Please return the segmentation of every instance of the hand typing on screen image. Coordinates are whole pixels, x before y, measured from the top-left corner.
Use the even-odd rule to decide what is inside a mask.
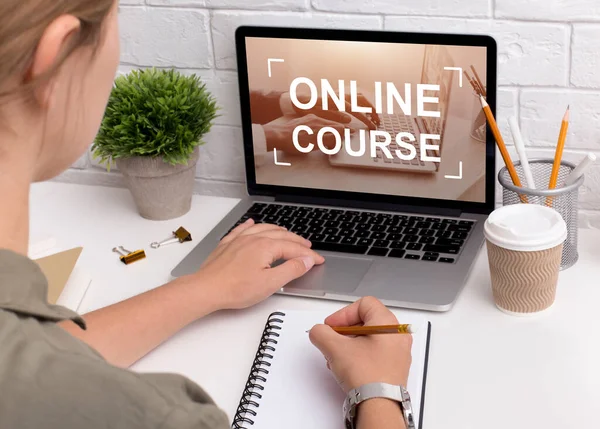
[[[343,134],[343,129],[349,126],[353,116],[360,121],[369,129],[374,130],[380,122],[378,115],[374,112],[374,108],[364,95],[358,93],[356,105],[364,107],[370,107],[373,111],[371,118],[360,112],[352,112],[350,93],[345,98],[345,111],[340,111],[329,97],[327,109],[323,109],[323,99],[319,96],[315,105],[310,109],[300,109],[292,103],[288,93],[274,92],[266,93],[259,91],[251,91],[250,96],[251,112],[253,127],[253,137],[256,153],[262,153],[276,149],[291,153],[297,152],[292,143],[292,134],[297,125],[305,125],[317,130],[327,126],[335,128]],[[311,97],[304,94],[298,94],[298,102],[307,103]],[[329,135],[329,141],[324,142],[327,147],[333,147],[335,143],[333,136]]]
[[[346,124],[350,122],[353,115],[371,130],[376,129],[380,121],[374,107],[363,94],[357,94],[357,105],[361,107],[367,107],[372,109],[372,120],[365,113],[359,112],[353,112],[351,103],[350,94],[346,95],[345,110],[341,111],[336,105],[331,97],[328,97],[327,104],[327,109],[324,109],[323,98],[319,96],[314,107],[308,110],[300,109],[290,101],[288,103],[298,115],[313,114],[321,118]],[[297,97],[299,102],[306,104],[310,101],[310,96],[305,94],[298,94]]]
[[[282,109],[282,104],[289,106],[284,108],[291,114],[292,110],[299,116],[303,116],[313,114],[325,119],[343,123],[349,123],[351,119],[350,115],[354,116],[365,124],[370,129],[375,129],[380,121],[374,107],[366,97],[360,93],[357,96],[357,102],[358,106],[371,108],[373,112],[371,121],[364,113],[358,112],[352,112],[350,94],[347,94],[345,98],[345,112],[341,112],[335,105],[330,96],[328,99],[328,109],[323,111],[323,98],[319,96],[315,105],[312,109],[307,110],[299,109],[290,101],[287,93],[279,92],[250,91],[250,99],[252,122],[254,124],[264,125],[282,116],[286,113]],[[307,94],[298,94],[298,101],[306,104],[310,98]],[[282,101],[282,96],[285,96]]]
[[[412,336],[407,334],[397,334],[350,337],[337,334],[330,326],[379,325],[399,324],[394,314],[379,301],[372,297],[365,297],[326,318],[324,324],[313,327],[310,332],[310,340],[324,355],[327,367],[330,369],[344,393],[368,383],[382,382],[406,387],[411,361]],[[378,427],[383,429],[404,427],[401,411],[397,404],[387,399],[373,399],[362,403],[359,408],[357,425],[359,429],[364,428]]]
[[[316,130],[326,127],[330,127],[335,129],[342,135],[344,135],[344,129],[350,121],[350,118],[344,117],[345,113],[341,112],[328,112],[331,113],[336,113],[340,116],[338,121],[328,120],[311,113],[301,117],[286,117],[279,120],[263,125],[267,151],[272,151],[276,149],[288,153],[298,152],[293,143],[292,135],[297,126],[304,125]],[[298,140],[303,147],[308,146],[311,141],[314,141],[314,135],[310,135],[306,133],[299,133]],[[324,146],[330,149],[334,148],[336,143],[333,135],[329,133],[324,136],[323,142]]]

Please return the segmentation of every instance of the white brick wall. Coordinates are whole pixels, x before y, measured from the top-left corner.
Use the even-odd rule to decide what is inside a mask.
[[[197,192],[234,196],[244,194],[244,175],[234,42],[234,29],[242,24],[448,32],[492,34],[499,43],[499,68],[498,119],[508,144],[512,141],[506,122],[508,115],[518,115],[525,138],[534,156],[552,156],[561,117],[567,104],[571,104],[572,116],[566,158],[577,160],[589,149],[600,156],[600,2],[595,0],[228,0],[121,0],[120,16],[122,36],[122,72],[141,66],[173,67],[202,76],[223,109],[203,148],[198,170]],[[600,164],[589,172],[581,197],[582,226],[600,227]],[[60,179],[79,182],[123,186],[118,172],[107,173],[88,157],[83,157]]]

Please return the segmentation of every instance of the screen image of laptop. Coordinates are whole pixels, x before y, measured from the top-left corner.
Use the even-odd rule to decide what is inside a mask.
[[[323,254],[327,261],[277,293],[347,301],[371,294],[390,306],[442,311],[450,309],[461,292],[483,241],[483,223],[494,207],[495,143],[490,133],[479,139],[475,133],[482,113],[479,97],[462,73],[474,67],[487,90],[486,100],[495,113],[496,42],[489,36],[261,27],[239,27],[236,33],[236,41],[248,195],[217,225],[171,273],[176,277],[195,272],[227,233],[250,217],[259,222],[278,224],[312,241],[313,249]]]
[[[421,82],[440,82],[440,88],[439,105],[440,117],[433,120],[425,121],[421,118],[408,116],[402,111],[389,113],[379,112],[380,123],[377,129],[395,135],[401,132],[407,132],[415,137],[414,145],[416,152],[420,153],[420,134],[436,134],[440,136],[440,150],[428,150],[429,155],[439,157],[444,137],[445,125],[453,78],[452,73],[439,73],[446,67],[453,67],[454,61],[445,46],[433,46],[429,45],[424,48]],[[329,162],[334,166],[341,166],[416,172],[433,173],[438,170],[439,163],[424,161],[416,157],[412,160],[385,157],[380,148],[375,150],[376,156],[372,157],[367,149],[362,157],[349,156],[347,151],[341,151],[337,154],[330,157]],[[395,142],[391,142],[389,146],[390,151],[400,150],[407,156],[409,151],[398,147]],[[360,144],[355,137],[351,143],[355,149]],[[378,136],[377,141],[384,141],[384,136]],[[370,104],[374,103],[372,95],[369,99]],[[358,124],[359,128],[364,128],[365,124]],[[437,64],[444,64],[441,68]]]

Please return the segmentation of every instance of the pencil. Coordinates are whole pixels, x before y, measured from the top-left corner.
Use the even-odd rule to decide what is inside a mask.
[[[562,158],[565,143],[568,129],[569,121],[570,106],[568,106],[566,111],[563,117],[558,141],[556,149],[552,171],[549,184],[549,189],[554,189],[556,186]]]
[[[596,157],[593,153],[589,153],[576,167],[569,175],[565,181],[564,186],[568,186],[576,182],[580,177],[584,175],[584,174],[592,163],[596,161]]]
[[[472,80],[475,87],[478,95],[483,96],[485,96],[483,89],[479,82],[475,79],[473,78]]]
[[[472,87],[473,89],[477,94],[478,95],[482,95],[480,92],[480,91],[466,70],[463,71],[463,72],[466,78]]]
[[[485,92],[482,86],[476,81],[474,81],[474,83],[478,89],[478,95],[481,95],[485,97]]]
[[[558,176],[560,169],[564,147],[568,130],[569,120],[570,106],[568,106],[562,120],[559,136],[556,149],[555,154],[553,165],[549,182],[548,189],[555,189],[557,184]],[[552,197],[548,197],[546,200],[546,205],[550,207],[552,206]]]
[[[361,336],[365,335],[388,334],[409,334],[417,332],[412,325],[408,324],[402,324],[398,325],[391,325],[369,326],[332,327],[332,329],[339,334],[347,336]]]
[[[470,67],[474,75],[477,82],[481,88],[482,94],[484,97],[487,96],[485,89],[485,87],[476,70],[472,64]]]
[[[514,185],[518,187],[522,187],[520,180],[511,159],[499,129],[489,106],[484,97],[480,95],[480,100],[488,122],[496,141],[507,169]],[[526,197],[520,194],[520,198],[522,202],[526,203],[527,201]]]
[[[477,80],[469,76],[469,77],[471,84],[475,90],[476,94],[480,96],[484,95],[484,93],[483,89]]]
[[[526,186],[531,189],[535,189],[535,184],[526,153],[525,147],[517,120],[514,116],[509,118],[509,123],[513,138],[516,150],[522,165],[523,171],[526,181]]]

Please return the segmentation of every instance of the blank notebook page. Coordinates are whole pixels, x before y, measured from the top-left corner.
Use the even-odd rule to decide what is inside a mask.
[[[257,400],[259,407],[254,409],[256,416],[249,416],[254,422],[253,426],[247,423],[241,427],[251,427],[255,429],[322,429],[344,429],[342,407],[345,396],[331,373],[327,368],[325,359],[318,349],[311,344],[307,330],[324,320],[323,314],[304,311],[280,311],[286,315],[278,317],[284,321],[279,326],[277,344],[271,344],[275,349],[272,359],[265,359],[271,366],[262,366],[270,372],[264,376],[267,382],[257,381],[264,389],[255,391],[263,396]],[[421,399],[424,380],[428,332],[428,322],[424,320],[404,320],[400,323],[411,323],[417,328],[417,332],[413,334],[412,363],[407,387],[412,399],[415,422],[420,423]]]

